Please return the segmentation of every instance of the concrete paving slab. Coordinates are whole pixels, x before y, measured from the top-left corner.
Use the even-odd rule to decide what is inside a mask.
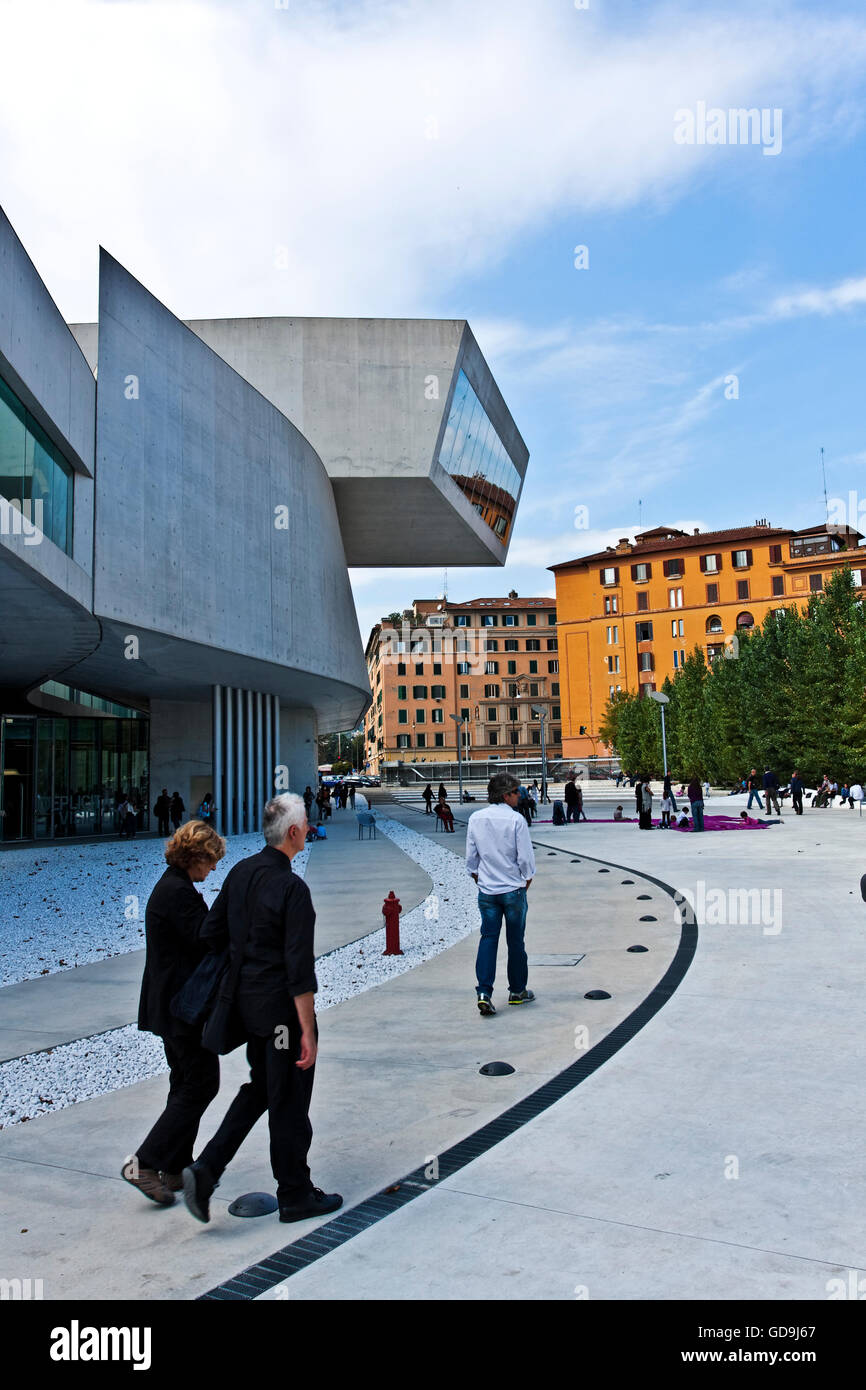
[[[582,1001],[584,967],[546,972],[537,1003],[526,1009],[503,1008],[493,1019],[480,1019],[474,1004],[474,935],[410,972],[321,1014],[321,1049],[313,1105],[314,1144],[311,1159],[314,1181],[345,1196],[348,1205],[370,1195],[471,1133],[576,1059],[575,1028],[591,1007],[592,1043],[629,1013],[665,971],[680,937],[670,922],[657,929],[651,953],[632,957],[623,949],[633,934],[630,898],[592,870],[584,872],[580,912],[574,906],[576,867],[559,855],[532,891],[529,937],[560,953],[577,934],[582,949],[608,981],[621,969],[613,999],[592,1007]],[[5,1251],[24,1251],[45,1280],[46,1297],[191,1298],[303,1233],[307,1225],[285,1228],[273,1218],[240,1222],[225,1214],[225,1206],[244,1190],[271,1190],[266,1125],[260,1122],[225,1177],[214,1204],[214,1224],[204,1229],[183,1211],[153,1209],[119,1179],[120,1164],[164,1103],[166,1078],[157,1078],[0,1132],[0,1169],[3,1173],[2,1242]],[[246,1077],[241,1053],[224,1063],[222,1092],[201,1125],[202,1144],[219,1122],[234,1088]],[[503,1055],[518,1069],[510,1077],[480,1077],[480,1066]],[[122,1267],[116,1267],[116,1249],[126,1251]]]
[[[145,953],[136,951],[0,988],[0,1062],[125,1025],[136,1021]],[[393,887],[406,913],[425,900],[433,885],[429,875],[384,834],[373,840],[358,841],[354,814],[348,810],[335,813],[328,825],[328,839],[313,846],[306,874],[316,908],[316,949],[318,957],[383,927],[382,902]]]

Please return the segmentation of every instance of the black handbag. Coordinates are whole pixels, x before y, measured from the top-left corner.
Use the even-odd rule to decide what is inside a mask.
[[[227,1055],[247,1040],[247,1034],[235,1005],[235,996],[251,920],[258,902],[252,887],[245,906],[245,917],[243,933],[234,961],[230,964],[231,957],[228,947],[225,952],[225,967],[216,984],[214,992],[215,999],[209,1011],[202,1033],[201,1042],[203,1047],[219,1055]],[[256,889],[267,871],[262,870],[256,883]]]
[[[202,1024],[215,1003],[221,986],[228,973],[229,965],[229,952],[227,948],[220,952],[210,952],[200,961],[191,975],[172,999],[169,1006],[172,1016],[189,1025],[196,1027]]]

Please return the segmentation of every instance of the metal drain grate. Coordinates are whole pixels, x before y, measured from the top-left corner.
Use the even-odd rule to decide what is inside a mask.
[[[438,1182],[453,1175],[537,1117],[589,1077],[633,1037],[663,1007],[683,979],[695,954],[698,928],[683,915],[678,949],[664,976],[637,1007],[601,1041],[568,1067],[496,1118],[438,1156]],[[419,1167],[385,1190],[347,1210],[310,1233],[198,1297],[200,1301],[250,1301],[310,1265],[438,1184],[428,1180],[426,1167]],[[641,876],[674,899],[676,889],[649,875]],[[610,865],[622,871],[624,866]]]

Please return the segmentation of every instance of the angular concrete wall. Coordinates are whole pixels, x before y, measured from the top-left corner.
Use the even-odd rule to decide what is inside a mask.
[[[369,701],[369,687],[331,485],[320,460],[297,428],[192,333],[105,251],[100,266],[98,425],[98,528],[95,545],[94,610],[104,622],[105,648],[127,692],[202,698],[209,684],[222,683],[279,694],[282,704],[311,707],[326,721],[353,722]],[[123,663],[123,644],[129,635],[138,637],[138,657]],[[82,667],[80,679],[99,674],[99,660]]]
[[[95,434],[95,384],[93,375],[77,343],[2,209],[0,211],[0,372],[64,454],[73,467],[88,474],[92,472]]]
[[[95,382],[88,364],[5,214],[0,209],[0,373],[76,471],[73,480],[73,556],[69,556],[47,538],[0,533],[0,606],[3,622],[0,631],[0,685],[21,690],[57,674],[95,648],[99,638],[98,625],[91,615],[92,597],[93,484],[90,476],[94,463],[95,427]]]
[[[435,461],[457,375],[463,365],[522,478],[529,454],[474,338],[464,320],[255,318],[190,321],[189,327],[292,420],[316,449],[333,483],[349,565],[503,564],[508,551],[445,471]],[[388,516],[400,518],[398,527],[388,526]],[[84,325],[81,340],[93,344]]]

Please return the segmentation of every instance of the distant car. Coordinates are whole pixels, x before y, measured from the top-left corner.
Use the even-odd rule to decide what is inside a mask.
[[[365,775],[360,779],[363,785],[371,787],[381,787],[381,779],[370,775]]]

